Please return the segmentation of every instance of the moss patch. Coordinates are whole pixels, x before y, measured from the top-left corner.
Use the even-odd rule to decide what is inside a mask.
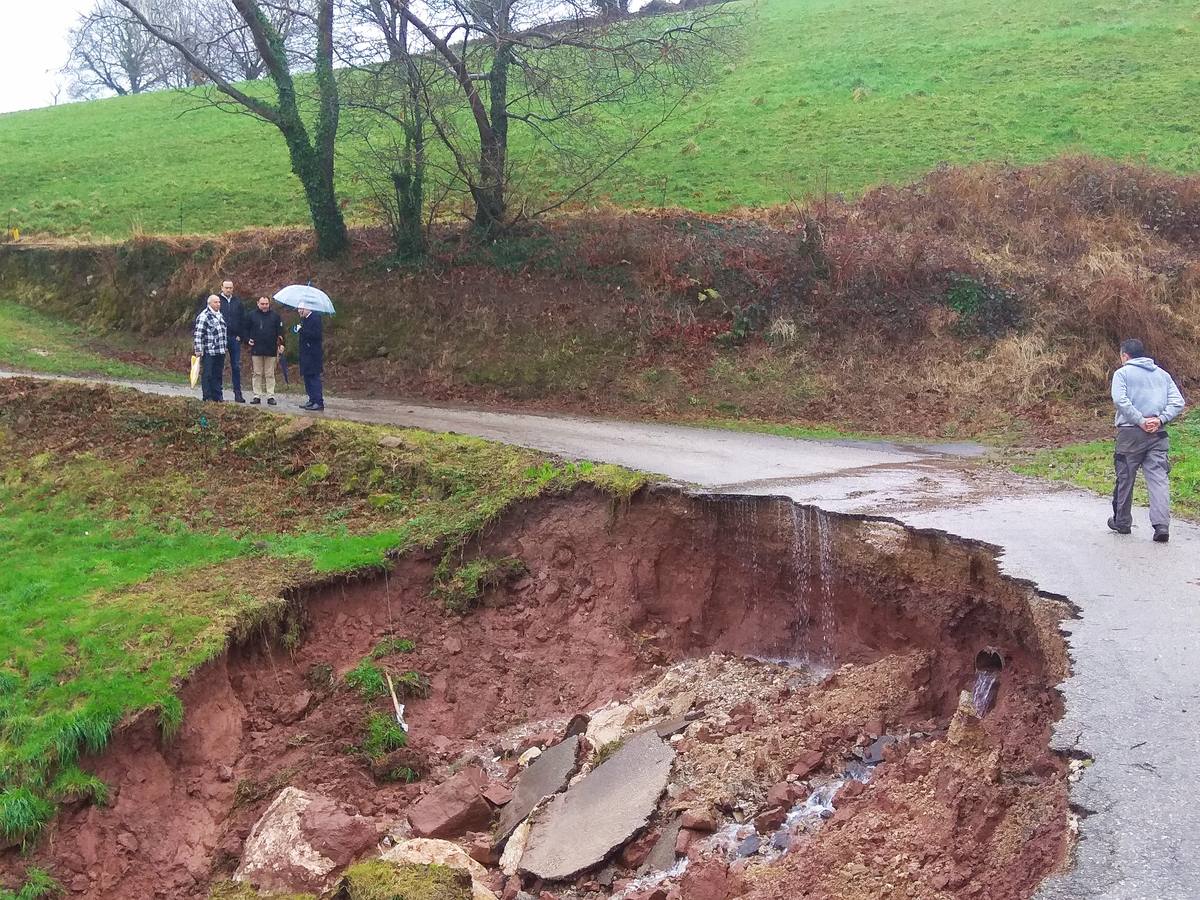
[[[439,865],[423,865],[419,864],[397,865],[380,860],[358,863],[347,870],[337,896],[343,900],[471,900],[471,877],[464,871]]]

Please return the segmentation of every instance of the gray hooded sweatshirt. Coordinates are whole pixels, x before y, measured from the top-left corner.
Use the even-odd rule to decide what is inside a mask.
[[[1115,425],[1120,426],[1140,426],[1147,418],[1158,417],[1164,425],[1178,416],[1184,408],[1185,402],[1180,390],[1167,372],[1157,366],[1152,358],[1141,357],[1128,360],[1114,373],[1111,391],[1113,403],[1116,408]]]

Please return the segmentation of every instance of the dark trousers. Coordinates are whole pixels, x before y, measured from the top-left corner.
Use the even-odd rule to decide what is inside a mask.
[[[1115,524],[1121,527],[1132,526],[1132,504],[1134,485],[1138,469],[1142,470],[1149,496],[1151,525],[1157,527],[1168,527],[1170,518],[1169,509],[1169,440],[1167,432],[1163,430],[1150,434],[1137,427],[1118,427],[1114,451],[1115,483],[1113,495],[1113,509]]]
[[[228,358],[230,363],[232,387],[235,399],[242,399],[241,374],[241,348],[240,344],[236,338],[230,336],[228,344]]]
[[[323,406],[324,402],[322,387],[322,376],[320,372],[315,374],[303,374],[305,389],[310,402],[316,405]]]
[[[219,402],[223,401],[223,390],[222,385],[225,354],[207,355],[202,356],[201,371],[202,400]]]

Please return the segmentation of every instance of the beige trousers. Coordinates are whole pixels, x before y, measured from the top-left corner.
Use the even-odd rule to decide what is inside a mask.
[[[252,360],[252,388],[254,397],[260,397],[265,393],[269,398],[273,398],[275,393],[275,374],[276,356],[263,356],[253,355]]]

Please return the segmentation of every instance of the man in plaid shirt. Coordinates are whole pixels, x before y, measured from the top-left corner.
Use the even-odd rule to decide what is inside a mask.
[[[220,311],[220,296],[210,295],[207,300],[207,306],[196,318],[193,336],[193,353],[201,358],[201,383],[203,400],[218,402],[223,400],[222,385],[224,362],[228,344],[228,335],[226,323]]]

